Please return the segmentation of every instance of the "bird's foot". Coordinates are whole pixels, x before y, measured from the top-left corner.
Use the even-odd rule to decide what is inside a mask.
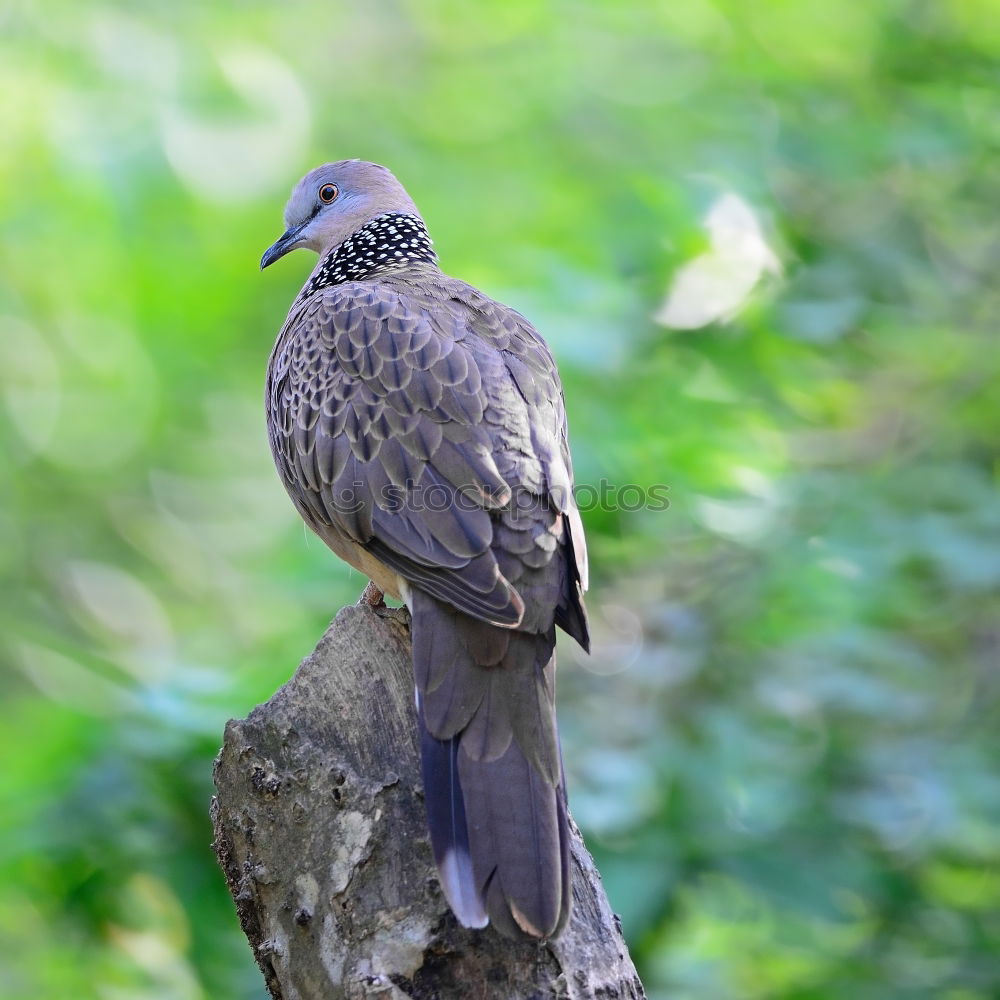
[[[384,592],[375,585],[374,581],[369,580],[358,601],[356,606],[366,606],[378,611],[386,607],[384,600]]]

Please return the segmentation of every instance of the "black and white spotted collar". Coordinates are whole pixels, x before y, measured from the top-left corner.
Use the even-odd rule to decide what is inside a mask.
[[[303,298],[322,288],[348,281],[361,280],[372,276],[384,270],[404,267],[413,262],[437,262],[431,239],[422,220],[415,215],[403,213],[387,213],[370,221],[350,236],[324,259],[303,290]]]

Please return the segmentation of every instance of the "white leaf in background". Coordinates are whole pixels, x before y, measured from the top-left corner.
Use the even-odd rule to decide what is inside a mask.
[[[764,238],[760,224],[751,206],[735,193],[728,192],[721,195],[710,208],[704,222],[711,244],[709,251],[682,266],[675,275],[663,305],[653,318],[657,323],[676,329],[695,329],[717,321],[728,321],[737,314],[764,273],[780,274],[780,262]]]

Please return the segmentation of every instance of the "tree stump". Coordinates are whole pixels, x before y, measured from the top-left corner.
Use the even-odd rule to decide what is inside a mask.
[[[457,924],[440,891],[428,841],[420,775],[407,611],[361,606],[344,608],[289,682],[243,720],[229,721],[214,773],[217,794],[212,803],[214,846],[253,952],[273,1000],[327,1000],[363,998],[430,1000],[549,998],[632,1000],[645,996],[594,864],[571,820],[574,912],[561,937],[546,943],[509,941],[491,928],[470,931]]]

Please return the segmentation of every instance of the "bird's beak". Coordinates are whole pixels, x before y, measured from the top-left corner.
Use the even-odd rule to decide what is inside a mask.
[[[262,270],[282,257],[296,247],[300,241],[300,235],[308,221],[286,231],[273,245],[266,250],[261,259],[260,266]]]

